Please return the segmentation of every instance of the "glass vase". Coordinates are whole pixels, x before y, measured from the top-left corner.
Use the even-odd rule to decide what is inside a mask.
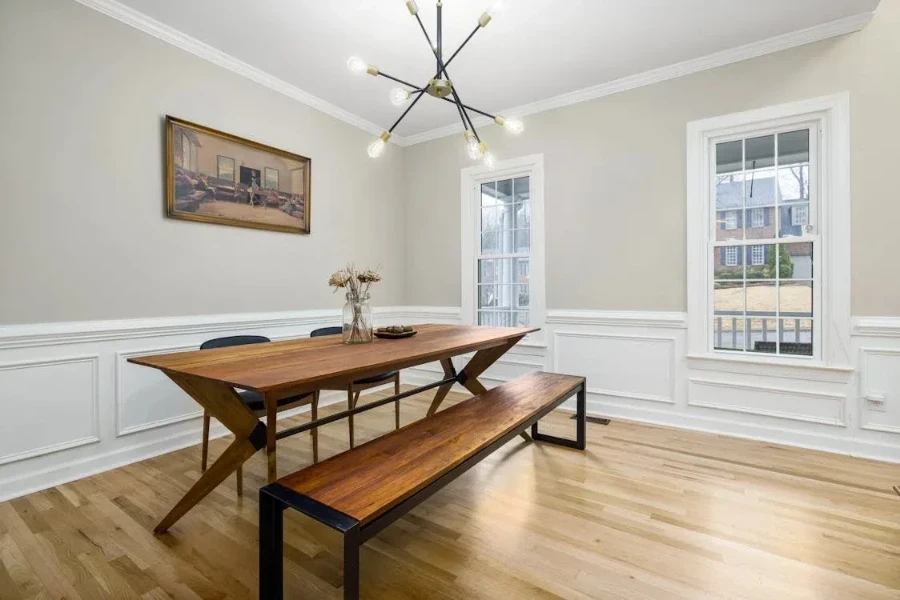
[[[374,341],[372,322],[371,307],[369,302],[370,298],[369,293],[359,298],[354,298],[348,293],[345,297],[347,301],[342,312],[342,336],[344,344],[351,344],[370,343]]]

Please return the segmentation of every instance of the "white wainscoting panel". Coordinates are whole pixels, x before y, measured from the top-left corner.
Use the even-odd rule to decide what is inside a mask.
[[[895,434],[900,434],[900,348],[870,347],[862,347],[859,351],[860,374],[859,382],[860,426],[863,430]],[[881,402],[872,402],[872,400],[881,400]]]
[[[116,436],[123,436],[184,421],[202,416],[204,410],[161,371],[144,367],[126,362],[130,357],[154,354],[165,354],[196,349],[196,344],[181,344],[176,346],[156,347],[115,353],[115,361],[116,395],[115,400],[116,422]]]
[[[688,406],[715,409],[811,423],[842,427],[846,426],[844,411],[846,398],[845,394],[813,391],[799,387],[790,388],[767,384],[751,384],[728,381],[690,377],[689,381]]]
[[[553,329],[553,371],[586,376],[588,393],[636,400],[675,404],[675,354],[676,338],[645,335],[610,334],[585,331],[566,331]]]
[[[900,318],[867,317],[855,320],[851,348],[856,364],[840,369],[777,367],[761,364],[713,364],[686,356],[686,321],[683,312],[547,311],[545,345],[523,342],[506,354],[480,378],[489,387],[538,369],[585,375],[588,381],[588,410],[593,414],[751,438],[900,462]],[[77,323],[0,326],[0,501],[199,443],[201,409],[159,372],[126,363],[130,356],[190,349],[212,337],[252,333],[279,339],[307,336],[312,329],[339,323],[339,309]],[[376,308],[375,323],[461,323],[459,307],[413,307]],[[427,383],[443,376],[438,363],[403,371],[402,383]],[[344,401],[340,393],[323,395],[323,402]],[[212,436],[225,435],[224,428],[213,423]],[[461,368],[469,357],[460,357],[456,365]],[[873,404],[866,395],[885,400]]]
[[[0,421],[3,425],[3,432],[0,436],[0,465],[11,463],[100,442],[99,424],[98,355],[80,356],[0,364]]]

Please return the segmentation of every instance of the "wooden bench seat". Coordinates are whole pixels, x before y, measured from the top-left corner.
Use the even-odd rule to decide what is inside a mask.
[[[534,440],[585,449],[585,386],[583,377],[546,373],[533,373],[501,385],[426,418],[278,480],[262,489],[260,495],[260,598],[282,598],[282,511],[289,506],[344,533],[345,563],[344,598],[359,598],[359,545],[507,442],[531,427]],[[576,440],[568,440],[542,434],[537,431],[537,421],[573,395],[578,395]]]

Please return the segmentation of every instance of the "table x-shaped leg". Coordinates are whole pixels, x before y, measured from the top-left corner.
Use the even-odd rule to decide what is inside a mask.
[[[472,395],[477,395],[487,391],[477,378],[510,349],[523,338],[517,337],[497,346],[478,351],[459,374],[457,375],[450,359],[441,360],[441,364],[444,370],[445,379],[456,375],[456,382],[461,383]],[[431,416],[436,412],[455,382],[451,382],[439,388],[426,415]],[[520,436],[527,441],[533,441],[528,434],[523,432]]]
[[[164,533],[188,511],[205,497],[249,458],[266,445],[266,426],[246,407],[232,387],[223,383],[181,374],[167,373],[170,378],[230,431],[234,434],[235,438],[222,455],[218,458],[156,527],[155,532],[159,534]]]

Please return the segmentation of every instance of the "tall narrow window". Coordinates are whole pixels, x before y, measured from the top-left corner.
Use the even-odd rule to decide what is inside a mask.
[[[461,170],[462,212],[462,315],[464,322],[486,326],[528,327],[539,328],[543,327],[545,312],[544,285],[543,199],[543,156],[538,154],[498,162],[495,169],[475,166]],[[536,332],[527,338],[534,344],[544,344],[541,332]]]
[[[525,327],[529,325],[530,289],[529,265],[531,248],[531,184],[529,176],[481,182],[480,197],[480,242],[477,255],[478,275],[478,307],[478,325]]]
[[[793,126],[712,142],[716,171],[710,182],[715,200],[713,222],[725,224],[715,228],[709,240],[709,251],[713,257],[712,288],[712,332],[714,349],[735,352],[814,356],[814,332],[819,316],[814,298],[819,278],[812,262],[820,239],[807,226],[816,203],[817,151],[817,131],[815,126]],[[745,227],[729,227],[730,214],[742,214]]]

